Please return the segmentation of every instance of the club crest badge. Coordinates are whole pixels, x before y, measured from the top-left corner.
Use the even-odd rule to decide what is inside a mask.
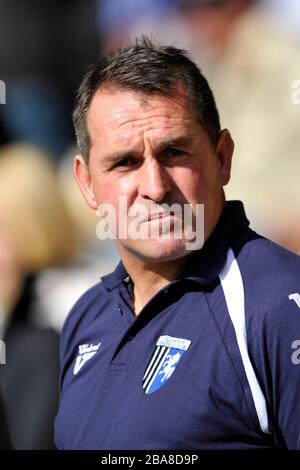
[[[161,336],[156,343],[156,347],[144,374],[143,381],[143,388],[146,394],[150,394],[154,392],[164,385],[173,374],[180,360],[191,344],[190,340],[168,336]]]

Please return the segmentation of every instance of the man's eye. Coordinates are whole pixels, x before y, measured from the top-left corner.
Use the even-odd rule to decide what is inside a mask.
[[[131,165],[136,165],[138,162],[139,161],[135,158],[131,157],[127,157],[120,160],[116,163],[114,164],[113,168],[124,167],[133,166]]]
[[[177,157],[185,155],[186,153],[182,150],[174,148],[168,148],[166,151],[166,156],[171,157]]]

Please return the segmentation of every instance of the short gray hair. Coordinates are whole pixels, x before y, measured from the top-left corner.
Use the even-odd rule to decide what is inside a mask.
[[[206,131],[213,145],[216,145],[220,131],[220,120],[213,94],[207,81],[197,66],[188,56],[187,52],[174,47],[154,44],[150,39],[143,37],[132,44],[117,50],[90,67],[86,73],[80,86],[76,97],[73,115],[73,120],[78,148],[87,164],[89,159],[90,141],[87,126],[87,113],[94,94],[101,88],[112,88],[137,91],[150,95],[171,96],[178,84],[182,84],[190,101],[193,105],[200,123]]]

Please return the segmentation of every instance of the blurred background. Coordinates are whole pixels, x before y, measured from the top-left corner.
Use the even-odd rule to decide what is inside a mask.
[[[293,82],[300,79],[300,0],[42,0],[0,0],[0,80],[6,84],[5,104],[0,104],[0,338],[6,341],[7,365],[0,365],[0,392],[3,396],[14,445],[17,449],[53,449],[53,420],[57,410],[59,373],[58,358],[59,331],[71,307],[82,293],[116,265],[118,257],[112,241],[101,241],[96,238],[97,215],[86,207],[72,177],[72,160],[76,151],[71,115],[75,93],[87,65],[139,35],[146,34],[164,43],[187,49],[211,84],[219,109],[222,126],[230,130],[236,143],[231,181],[226,190],[227,199],[242,199],[253,229],[300,255],[300,106],[292,102]]]

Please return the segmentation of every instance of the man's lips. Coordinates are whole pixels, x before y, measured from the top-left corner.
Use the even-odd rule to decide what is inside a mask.
[[[140,221],[140,223],[150,222],[165,219],[169,217],[173,217],[176,215],[175,213],[171,211],[172,212],[162,213],[162,212],[155,214],[150,214],[146,217],[142,218]]]

